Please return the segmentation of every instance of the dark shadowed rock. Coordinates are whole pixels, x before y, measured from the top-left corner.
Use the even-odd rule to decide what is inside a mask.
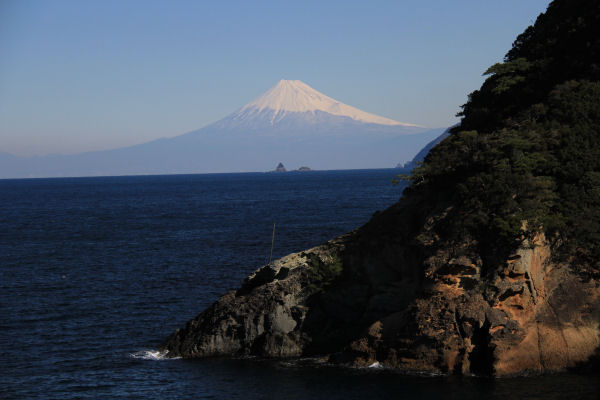
[[[567,265],[552,262],[550,246],[542,235],[524,241],[521,247],[495,271],[482,273],[482,260],[470,242],[459,249],[436,239],[426,223],[415,236],[409,227],[411,221],[402,202],[377,216],[361,229],[309,250],[289,255],[263,267],[247,278],[240,289],[226,294],[206,310],[168,338],[163,347],[172,356],[193,357],[250,355],[273,358],[309,356],[323,356],[336,363],[365,367],[377,362],[386,367],[418,372],[471,374],[500,376],[563,370],[584,365],[599,348],[600,288],[597,281],[580,279]],[[431,221],[440,216],[432,213],[424,219]]]

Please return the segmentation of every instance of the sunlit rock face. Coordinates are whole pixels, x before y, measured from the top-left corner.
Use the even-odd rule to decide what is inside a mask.
[[[550,245],[542,234],[523,242],[513,254],[494,270],[487,269],[473,243],[449,244],[437,239],[426,222],[416,233],[409,226],[411,222],[401,204],[375,216],[371,222],[356,231],[309,250],[287,256],[258,270],[248,278],[240,289],[230,292],[168,339],[163,346],[172,356],[199,357],[219,355],[275,357],[319,356],[330,362],[361,367],[373,365],[413,372],[506,376],[564,370],[584,365],[595,356],[599,345],[600,289],[597,280],[583,280],[566,265],[554,262]],[[431,222],[440,217],[439,213],[432,213],[424,219]]]

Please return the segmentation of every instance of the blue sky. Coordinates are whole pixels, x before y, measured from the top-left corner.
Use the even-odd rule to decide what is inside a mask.
[[[0,150],[22,155],[75,152],[118,147],[181,134],[214,122],[254,99],[282,79],[299,79],[329,96],[363,110],[405,122],[432,127],[450,126],[469,93],[480,86],[484,70],[501,60],[515,38],[548,6],[548,0],[264,1],[157,1],[1,0],[0,5]]]

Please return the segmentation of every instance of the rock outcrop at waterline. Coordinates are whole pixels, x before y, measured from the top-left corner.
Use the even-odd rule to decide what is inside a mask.
[[[450,131],[450,135],[431,150],[420,167],[415,168],[401,200],[356,231],[318,247],[283,258],[251,275],[238,291],[231,292],[170,337],[163,346],[174,356],[193,357],[220,355],[254,355],[268,357],[325,356],[330,362],[356,366],[378,364],[407,371],[491,375],[506,375],[564,370],[600,359],[600,81],[600,36],[596,35],[600,17],[600,3],[583,0],[554,0],[533,26],[520,35],[503,61],[490,67],[481,89],[473,92],[463,108],[461,124]]]
[[[469,242],[460,250],[437,241],[426,224],[419,233],[417,241],[402,221],[407,219],[400,204],[375,216],[371,222],[359,230],[309,250],[292,254],[263,267],[247,278],[240,289],[227,293],[200,315],[169,337],[163,346],[171,356],[194,357],[252,355],[262,357],[282,358],[305,356],[325,356],[330,362],[354,366],[367,366],[377,362],[386,367],[408,371],[494,375],[508,375],[562,370],[585,363],[599,347],[600,287],[596,280],[583,280],[566,266],[552,262],[550,246],[541,234],[531,240],[524,240],[520,248],[495,271],[482,271],[482,261]]]
[[[333,273],[319,275],[319,268],[334,271],[332,264],[338,262],[336,257],[343,250],[345,237],[303,252],[291,254],[259,269],[247,278],[240,289],[228,292],[203,313],[188,323],[184,329],[176,331],[167,341],[164,347],[172,355],[187,357],[197,357],[231,355],[254,355],[264,357],[293,357],[302,355],[310,342],[310,335],[307,328],[310,323],[307,315],[311,309],[309,300],[316,290],[316,279],[323,281],[333,278]]]

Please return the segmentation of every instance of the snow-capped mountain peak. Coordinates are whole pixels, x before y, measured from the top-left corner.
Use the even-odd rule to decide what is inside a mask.
[[[407,124],[366,112],[340,102],[317,91],[299,80],[280,80],[277,84],[259,97],[240,109],[236,114],[241,117],[247,116],[258,113],[271,113],[271,123],[277,122],[288,113],[313,113],[317,111],[328,113],[337,116],[347,117],[360,122],[392,126],[417,126],[412,124]]]

